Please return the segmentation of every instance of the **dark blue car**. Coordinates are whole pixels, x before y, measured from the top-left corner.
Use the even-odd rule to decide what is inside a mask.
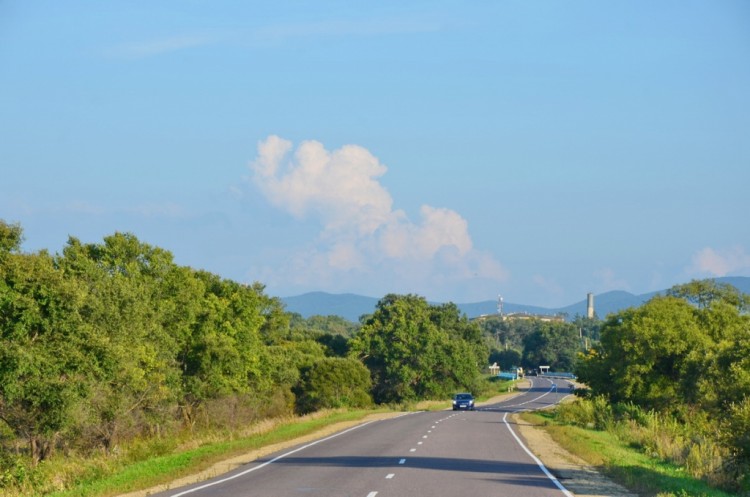
[[[459,393],[454,395],[453,400],[453,410],[459,410],[463,409],[468,410],[475,410],[474,402],[474,398],[472,394],[468,393]]]

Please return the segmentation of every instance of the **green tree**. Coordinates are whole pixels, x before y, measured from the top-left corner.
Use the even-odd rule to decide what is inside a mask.
[[[676,286],[664,297],[656,297],[637,309],[629,309],[609,317],[601,328],[602,339],[599,345],[588,352],[579,365],[579,378],[591,388],[593,394],[607,396],[611,401],[633,403],[643,408],[672,413],[684,423],[691,424],[693,419],[713,419],[711,429],[707,430],[698,421],[696,431],[722,444],[730,457],[722,463],[722,472],[733,476],[737,487],[749,485],[746,475],[750,474],[750,446],[747,434],[750,417],[750,316],[746,313],[747,297],[734,289],[708,281],[694,281],[688,284]]]
[[[19,252],[21,244],[23,240],[23,230],[19,224],[10,224],[1,219],[0,220],[0,257],[3,252]]]
[[[78,282],[84,292],[80,312],[84,319],[79,331],[89,337],[88,346],[95,360],[92,389],[88,403],[88,432],[107,449],[112,448],[121,436],[131,437],[169,420],[170,408],[179,397],[179,370],[174,359],[178,349],[178,339],[163,326],[162,305],[164,300],[161,287],[175,268],[170,252],[141,243],[134,235],[117,233],[105,238],[103,244],[83,244],[72,236],[56,262],[69,280]]]
[[[48,457],[54,450],[58,439],[75,427],[77,411],[86,395],[91,358],[88,353],[88,340],[78,332],[81,321],[78,311],[81,295],[76,285],[65,280],[46,251],[34,254],[6,253],[0,260],[0,417],[17,435],[28,442],[33,464]]]
[[[452,304],[444,306],[430,306],[424,298],[413,295],[402,296],[390,294],[381,299],[373,315],[368,318],[350,345],[351,355],[363,361],[372,374],[374,398],[378,402],[394,402],[444,396],[450,391],[457,388],[470,389],[478,380],[480,369],[485,363],[488,352],[481,339],[481,331],[458,312],[458,308]]]
[[[266,368],[268,364],[268,349],[263,344],[261,329],[267,325],[267,315],[276,316],[269,309],[272,304],[262,292],[262,287],[242,285],[206,272],[199,272],[195,274],[204,289],[200,306],[179,359],[181,365],[184,397],[181,406],[185,418],[192,426],[199,408],[206,400],[267,391],[272,388]]]
[[[581,336],[586,339],[588,344],[592,345],[599,342],[600,338],[600,332],[602,324],[602,321],[596,317],[592,318],[584,317],[577,314],[571,322],[579,331]]]
[[[522,360],[523,366],[527,368],[536,368],[541,365],[549,365],[554,371],[573,371],[577,355],[581,348],[578,331],[575,326],[569,323],[557,322],[545,322],[538,320],[533,320],[535,330],[524,338],[524,348]]]
[[[690,395],[695,386],[686,380],[685,374],[695,360],[705,353],[707,343],[705,334],[701,332],[695,317],[695,308],[684,300],[673,297],[656,297],[639,308],[626,310],[610,316],[603,325],[601,346],[597,353],[589,356],[580,371],[580,379],[598,393],[607,394],[613,401],[634,402],[644,407],[662,409],[679,404],[683,398]]]
[[[502,316],[497,315],[488,317],[479,321],[480,327],[485,334],[494,339],[498,350],[517,350],[519,353],[523,351],[523,345],[525,337],[532,333],[536,326],[534,321],[529,319],[503,319]]]
[[[504,350],[499,350],[495,349],[490,352],[489,361],[490,364],[496,363],[503,370],[507,370],[514,366],[518,366],[522,364],[522,353],[514,349]]]
[[[297,403],[299,413],[306,413],[326,408],[357,407],[367,407],[373,402],[370,396],[371,382],[369,371],[361,362],[353,358],[326,357],[318,360],[303,372],[302,379],[298,388],[299,393]]]
[[[706,279],[704,280],[692,280],[688,284],[676,285],[667,291],[667,295],[685,300],[695,305],[700,309],[704,309],[709,307],[716,302],[721,302],[728,304],[741,310],[745,310],[750,304],[750,296],[744,294],[732,285],[726,283],[718,282],[712,279]]]

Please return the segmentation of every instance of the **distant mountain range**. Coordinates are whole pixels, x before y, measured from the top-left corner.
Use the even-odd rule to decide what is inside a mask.
[[[286,306],[286,311],[298,313],[306,318],[315,315],[335,315],[357,323],[361,315],[373,313],[380,298],[369,297],[353,294],[333,294],[322,292],[310,292],[298,296],[286,297],[281,299]],[[637,295],[624,291],[612,291],[594,296],[594,306],[596,314],[602,319],[608,314],[632,307],[637,307],[658,294],[664,294],[666,290]],[[577,315],[585,316],[587,303],[585,299],[565,307],[557,308],[550,308],[505,302],[503,308],[504,313],[527,312],[525,313],[551,315],[566,313],[571,319]],[[489,300],[473,303],[456,304],[470,319],[481,315],[497,313],[497,300]],[[750,277],[724,277],[715,279],[715,281],[732,285],[742,292],[750,295]]]

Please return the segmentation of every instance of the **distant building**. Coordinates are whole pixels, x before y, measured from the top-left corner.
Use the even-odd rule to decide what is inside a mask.
[[[552,315],[532,314],[524,312],[518,312],[516,313],[511,313],[503,315],[502,317],[502,321],[524,320],[537,320],[545,322],[565,322],[565,315]]]
[[[593,293],[588,293],[587,296],[587,316],[590,320],[594,318],[594,297]]]
[[[496,314],[483,314],[472,319],[472,320],[481,322],[491,318],[495,318],[499,317],[502,321],[527,320],[537,320],[545,322],[563,322],[566,320],[566,316],[562,314],[558,315],[550,315],[536,314],[524,312],[515,312],[517,313],[512,313],[500,315]]]

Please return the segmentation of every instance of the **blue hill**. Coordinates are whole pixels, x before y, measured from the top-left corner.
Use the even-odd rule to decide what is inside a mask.
[[[369,297],[353,294],[331,294],[324,292],[311,292],[297,296],[281,298],[287,311],[301,314],[305,318],[315,315],[336,315],[357,323],[361,316],[373,313],[380,298]],[[666,290],[637,295],[624,291],[611,291],[593,296],[596,315],[603,318],[612,313],[631,307],[638,307],[658,294],[664,294]],[[586,316],[586,298],[578,302],[561,308],[549,308],[505,302],[504,313],[522,312],[551,315],[565,313],[571,318],[577,315]],[[497,313],[497,303],[494,299],[481,302],[458,304],[459,309],[470,318]],[[715,281],[732,285],[743,293],[750,294],[750,277],[724,277],[715,279]]]

